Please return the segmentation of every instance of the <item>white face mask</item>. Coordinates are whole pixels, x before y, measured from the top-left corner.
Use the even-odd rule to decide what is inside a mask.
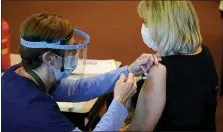
[[[155,51],[158,51],[157,43],[151,39],[149,33],[149,29],[144,25],[146,24],[142,24],[141,33],[144,43],[150,48],[151,48]]]

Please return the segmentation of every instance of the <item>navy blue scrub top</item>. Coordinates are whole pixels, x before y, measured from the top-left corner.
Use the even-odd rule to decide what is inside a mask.
[[[2,77],[2,131],[5,132],[61,132],[65,132],[72,131],[75,127],[69,120],[62,115],[58,106],[56,102],[50,96],[45,93],[41,91],[35,83],[29,79],[21,76],[15,73],[14,71],[19,65],[10,68],[6,71]]]

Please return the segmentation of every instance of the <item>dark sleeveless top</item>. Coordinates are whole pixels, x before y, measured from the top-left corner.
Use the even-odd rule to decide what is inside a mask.
[[[217,103],[217,97],[218,83],[217,74],[215,69],[215,65],[211,54],[206,46],[202,45],[202,50],[200,54],[194,55],[178,55],[168,56],[162,57],[162,64],[166,66],[167,72],[167,76],[166,87],[167,93],[166,104],[162,115],[154,131],[191,131],[189,130],[198,131],[216,131],[215,122],[215,115]],[[138,95],[136,94],[132,99],[133,105],[137,106],[136,105]],[[140,89],[143,83],[143,81],[138,82],[138,88]]]

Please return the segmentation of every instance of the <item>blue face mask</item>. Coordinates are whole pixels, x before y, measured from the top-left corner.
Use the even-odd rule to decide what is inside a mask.
[[[64,62],[64,71],[61,71],[61,69],[57,69],[52,66],[51,67],[53,68],[55,77],[56,79],[56,81],[58,81],[64,78],[66,78],[70,75],[71,75],[74,70],[76,69],[78,62],[79,54],[75,54],[74,56],[69,56],[64,58],[57,56],[58,57],[60,58],[58,59],[65,59],[63,60]]]
[[[64,44],[64,40],[68,40],[64,38],[64,39],[59,40],[56,42],[49,43],[45,41],[35,42],[25,40],[22,38],[20,38],[21,42],[22,45],[29,48],[51,49],[54,49],[60,51],[68,52],[69,54],[70,56],[63,58],[59,56],[55,60],[55,61],[49,66],[53,68],[56,80],[58,81],[69,76],[76,68],[79,72],[79,75],[83,75],[84,72],[85,62],[87,54],[86,55],[87,49],[88,44],[89,46],[90,40],[90,36],[85,33],[75,28],[73,36],[80,36],[86,40],[85,42],[80,44],[75,44],[77,43],[70,45]],[[80,63],[77,62],[80,60]],[[56,56],[58,55],[53,54]],[[71,52],[72,55],[70,55]],[[77,65],[77,63],[78,64],[78,68]],[[77,54],[72,54],[75,53]],[[61,65],[62,63],[62,67]]]

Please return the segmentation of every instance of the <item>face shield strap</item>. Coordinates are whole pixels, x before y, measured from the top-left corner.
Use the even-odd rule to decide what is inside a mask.
[[[85,33],[81,31],[76,29],[74,32],[76,34],[81,36],[86,39],[86,42],[82,44],[74,45],[63,45],[63,39],[56,42],[51,43],[45,42],[47,41],[35,42],[27,41],[20,37],[20,41],[23,46],[30,48],[37,48],[52,49],[67,50],[75,50],[82,49],[88,46],[90,42],[89,39],[90,39],[89,35],[88,35]]]
[[[62,73],[64,70],[64,59],[62,59],[62,66],[60,70]]]

